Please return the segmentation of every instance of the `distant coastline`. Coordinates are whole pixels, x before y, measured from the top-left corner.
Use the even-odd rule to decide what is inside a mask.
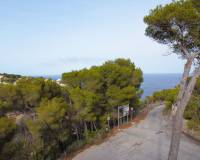
[[[182,75],[178,73],[177,74],[173,73],[161,73],[157,74],[144,74],[144,82],[143,82],[141,87],[144,91],[142,98],[146,98],[144,97],[152,95],[155,91],[159,91],[160,90],[172,88],[179,84]]]

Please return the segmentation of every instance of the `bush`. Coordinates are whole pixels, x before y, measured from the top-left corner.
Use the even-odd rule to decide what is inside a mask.
[[[154,102],[159,101],[167,101],[173,103],[174,103],[178,94],[179,88],[177,87],[173,89],[169,89],[155,92],[151,97],[151,98]]]
[[[188,128],[196,131],[200,134],[200,121],[199,120],[195,120],[191,119],[193,120],[189,120],[187,123]]]
[[[188,120],[188,127],[195,130],[199,130],[200,124],[200,78],[198,78],[196,85],[191,98],[184,112],[184,118]],[[171,111],[172,107],[172,106],[175,102],[176,98],[178,94],[179,88],[177,87],[173,89],[164,90],[156,92],[149,98],[152,102],[160,101],[164,101],[166,106],[163,112],[165,114],[169,113]]]
[[[73,153],[73,152],[78,150],[82,148],[86,145],[88,144],[92,144],[97,143],[106,137],[107,133],[105,129],[100,129],[102,130],[99,130],[95,132],[90,132],[88,138],[86,139],[77,140],[73,142],[68,146],[66,152],[69,153]]]
[[[171,110],[172,109],[172,105],[173,105],[171,101],[165,101],[165,109],[163,111],[164,114],[168,114]]]

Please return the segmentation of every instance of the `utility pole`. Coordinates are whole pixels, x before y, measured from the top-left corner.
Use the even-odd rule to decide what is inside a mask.
[[[127,124],[129,120],[128,121],[129,111],[130,108],[128,103],[128,109],[126,115],[127,113]]]
[[[130,112],[131,116],[131,122],[133,118],[133,107],[129,108],[131,109],[131,114]]]
[[[107,118],[108,126],[109,131],[110,129],[110,116],[108,116]]]
[[[129,115],[127,111],[127,124],[129,120],[128,121],[128,117]]]

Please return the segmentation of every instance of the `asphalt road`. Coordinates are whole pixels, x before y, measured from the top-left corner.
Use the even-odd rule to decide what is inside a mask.
[[[105,142],[99,145],[95,145],[82,152],[72,159],[74,160],[167,160],[168,153],[169,149],[170,139],[170,126],[169,122],[165,120],[165,119],[162,115],[162,111],[165,106],[160,106],[155,108],[147,115],[146,119],[141,122],[137,125],[131,127],[120,132]],[[182,136],[181,141],[181,145],[179,155],[179,160],[200,160],[200,144],[194,141],[183,135]]]

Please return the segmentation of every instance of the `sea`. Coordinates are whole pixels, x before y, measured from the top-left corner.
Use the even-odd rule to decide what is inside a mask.
[[[160,91],[160,90],[173,88],[179,84],[182,76],[181,74],[144,74],[144,81],[141,86],[144,92],[142,96],[143,100],[146,96],[150,96],[156,91]]]
[[[144,74],[144,81],[141,86],[144,92],[142,96],[142,100],[143,99],[147,96],[148,96],[152,95],[155,91],[159,91],[165,89],[173,88],[180,83],[181,78],[181,74]],[[42,76],[46,78],[52,78],[50,79],[56,80],[61,78],[61,75],[53,75],[49,76]]]

